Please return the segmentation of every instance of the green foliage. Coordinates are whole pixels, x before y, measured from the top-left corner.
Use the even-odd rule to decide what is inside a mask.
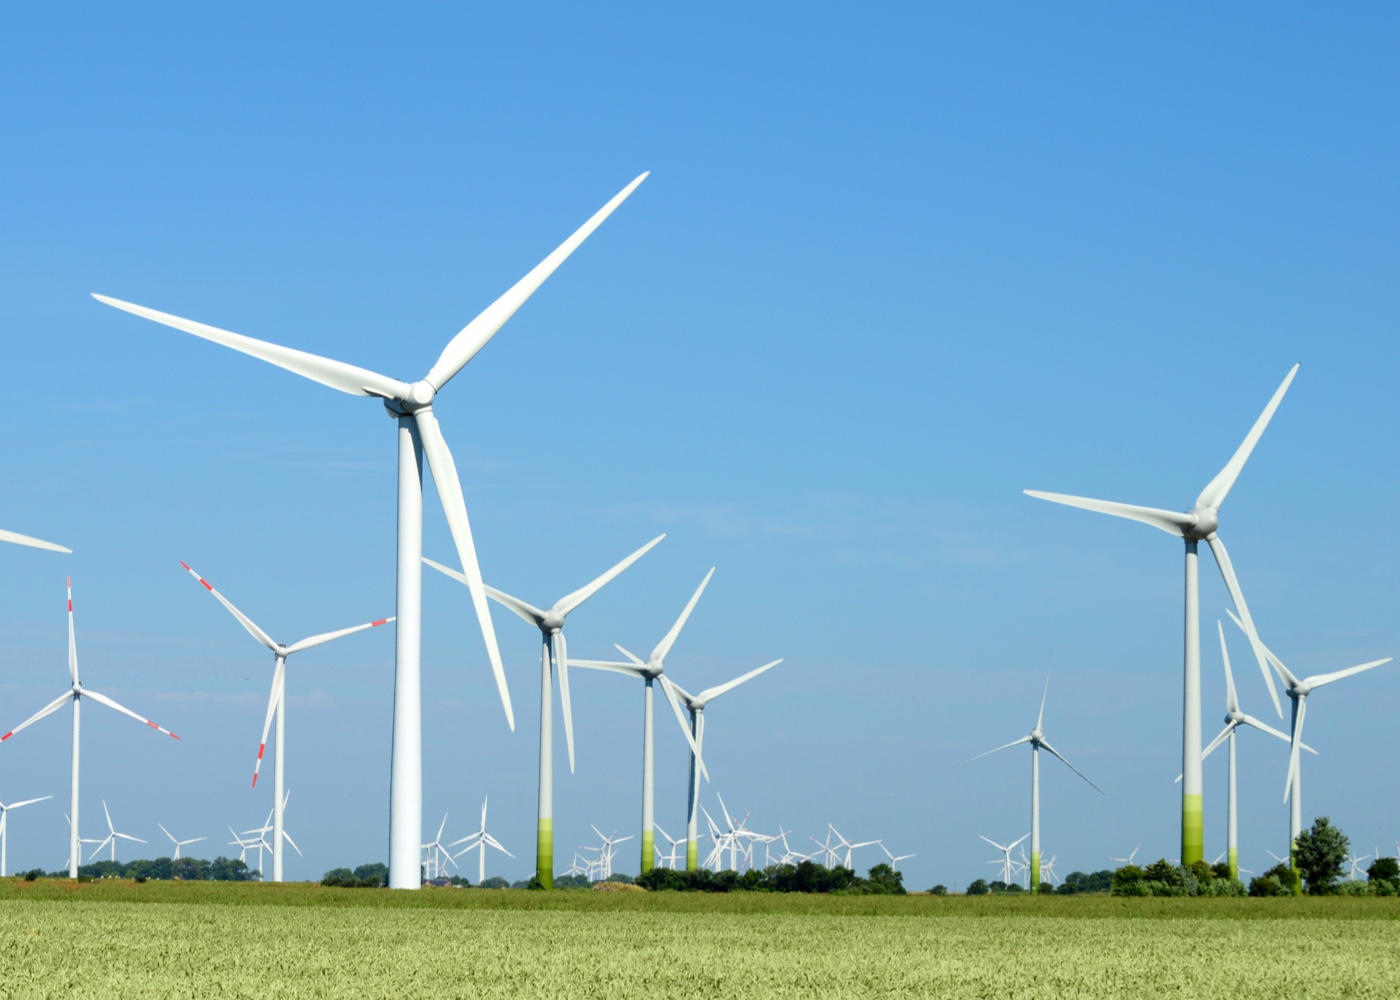
[[[833,893],[867,895],[905,894],[901,874],[884,863],[873,866],[867,878],[861,879],[850,869],[840,866],[830,870],[809,860],[795,865],[774,866],[764,870],[752,869],[741,874],[731,871],[712,872],[705,868],[693,872],[675,869],[656,868],[637,877],[635,883],[649,890],[723,893],[739,891],[784,893]]]
[[[42,870],[36,868],[23,873],[23,879],[27,882],[32,882],[43,876],[44,874]]]
[[[1348,838],[1337,828],[1332,826],[1327,816],[1316,817],[1313,826],[1299,834],[1294,847],[1294,863],[1305,882],[1309,894],[1322,895],[1332,891],[1333,884],[1342,874],[1350,846]]]
[[[947,895],[948,890],[944,884],[936,884],[928,890],[929,895],[942,896]]]
[[[1293,895],[1293,887],[1297,877],[1295,872],[1285,863],[1280,863],[1251,880],[1249,888],[1249,895],[1254,897],[1283,896]]]
[[[590,886],[590,882],[586,875],[570,875],[556,876],[554,879],[554,889],[588,889]]]
[[[1241,881],[1228,877],[1228,868],[1222,874],[1217,867],[1203,861],[1198,861],[1187,867],[1174,866],[1163,858],[1142,869],[1132,865],[1125,866],[1112,873],[1112,892],[1115,896],[1138,897],[1150,896],[1173,897],[1229,897],[1246,895],[1246,889]]]
[[[498,876],[492,876],[482,880],[478,888],[487,889],[506,889],[510,888],[510,883],[505,878]]]
[[[1331,892],[1336,895],[1349,896],[1368,896],[1372,894],[1370,885],[1366,881],[1358,880],[1344,880],[1333,885]]]
[[[1081,893],[1107,893],[1113,890],[1114,873],[1109,870],[1101,870],[1092,874],[1076,871],[1069,874],[1055,891],[1059,894],[1070,895]]]
[[[632,884],[634,881],[633,877],[624,873],[613,873],[605,878],[604,881],[626,884]]]
[[[256,881],[261,878],[257,871],[249,868],[243,861],[220,856],[211,861],[195,858],[183,858],[173,861],[169,858],[139,859],[128,862],[101,861],[80,866],[78,870],[79,881],[90,881],[94,879],[148,879],[164,881],[175,879],[187,881]],[[48,878],[65,879],[69,877],[67,871],[55,871],[47,874]],[[45,874],[37,870],[39,876]]]
[[[347,868],[339,868],[326,872],[321,882],[322,886],[349,888],[378,888],[388,886],[388,868],[384,863],[361,864],[352,871]]]
[[[1400,880],[1400,861],[1392,857],[1378,857],[1367,870],[1367,878],[1373,881],[1382,879],[1387,880]]]
[[[978,879],[970,883],[966,890],[966,895],[972,896],[985,895],[990,892],[990,886],[984,879]]]

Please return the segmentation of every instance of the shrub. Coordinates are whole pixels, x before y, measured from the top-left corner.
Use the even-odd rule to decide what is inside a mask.
[[[1227,876],[1214,879],[1206,886],[1202,888],[1201,895],[1223,897],[1244,897],[1249,894],[1242,881]]]
[[[990,888],[987,882],[982,879],[977,879],[968,885],[966,891],[966,895],[981,895],[990,893]]]
[[[1333,885],[1331,890],[1334,894],[1346,896],[1367,896],[1372,895],[1371,887],[1367,882],[1360,880],[1345,880]]]
[[[936,884],[928,892],[932,895],[943,896],[947,894],[947,889],[945,885],[941,884]]]
[[[1375,860],[1367,870],[1368,880],[1393,880],[1400,879],[1400,861],[1391,857],[1380,857]]]

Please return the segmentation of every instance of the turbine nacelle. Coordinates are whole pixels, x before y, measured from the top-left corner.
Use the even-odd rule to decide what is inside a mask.
[[[430,409],[438,390],[426,380],[419,381],[405,386],[405,392],[391,396],[378,392],[371,393],[383,399],[386,410],[394,417],[411,416],[425,409]]]
[[[1217,532],[1219,527],[1219,510],[1217,506],[1209,505],[1201,505],[1187,512],[1191,522],[1191,526],[1183,526],[1183,535],[1186,539],[1198,541],[1211,539]]]

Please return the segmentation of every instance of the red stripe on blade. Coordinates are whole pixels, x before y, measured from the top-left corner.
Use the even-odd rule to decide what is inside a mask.
[[[386,623],[388,619],[383,619],[372,622],[371,625],[373,627],[378,626]]]
[[[265,743],[260,745],[259,750],[257,756],[259,762],[263,757],[265,749]]]
[[[212,586],[200,576],[199,582],[207,588],[205,589],[212,591]]]
[[[191,571],[190,566],[182,561],[184,560],[179,560],[180,565],[187,571]]]
[[[13,735],[13,731],[7,733],[2,737],[0,737],[0,742],[7,740]]]
[[[252,780],[252,787],[255,788],[257,783],[258,778],[258,774],[256,771]]]

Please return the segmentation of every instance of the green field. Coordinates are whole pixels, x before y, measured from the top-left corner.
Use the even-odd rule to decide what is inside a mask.
[[[0,997],[216,996],[221,997],[853,997],[1392,997],[1400,993],[1400,898],[1165,899],[952,897],[824,897],[754,894],[707,895],[449,890],[397,893],[300,885],[22,881],[0,879]]]

